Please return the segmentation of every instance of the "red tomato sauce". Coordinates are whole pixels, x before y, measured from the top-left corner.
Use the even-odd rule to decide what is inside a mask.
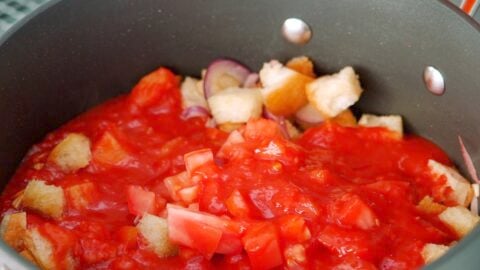
[[[284,138],[275,123],[267,120],[252,120],[239,130],[245,142],[221,148],[229,135],[215,128],[204,127],[206,119],[196,118],[184,121],[180,118],[181,102],[176,79],[169,79],[167,84],[141,83],[128,95],[113,99],[83,114],[47,136],[42,142],[32,147],[1,196],[2,213],[11,212],[15,194],[23,189],[32,178],[65,188],[81,183],[84,196],[81,203],[66,194],[67,207],[61,219],[54,220],[27,209],[28,228],[38,226],[43,235],[53,241],[58,259],[65,255],[67,249],[73,252],[78,269],[200,269],[204,268],[257,269],[286,266],[296,269],[378,269],[413,269],[424,264],[420,251],[425,243],[447,244],[458,238],[434,218],[420,213],[415,206],[422,197],[432,193],[433,181],[427,173],[427,160],[432,159],[448,165],[450,161],[442,150],[427,140],[417,136],[409,135],[400,140],[393,138],[388,130],[382,128],[344,127],[329,122],[306,131],[299,139],[292,141]],[[229,233],[203,229],[212,227],[190,223],[189,233],[202,243],[198,250],[180,245],[179,255],[162,259],[150,250],[135,226],[138,219],[129,209],[128,200],[143,189],[155,193],[149,212],[162,217],[167,215],[166,204],[177,204],[221,217]],[[83,133],[92,141],[92,159],[87,167],[71,173],[65,173],[46,160],[50,151],[67,133]],[[193,151],[210,148],[215,156],[214,163],[192,169],[199,178],[190,203],[175,202],[165,186],[164,179],[185,171],[184,155]],[[174,215],[182,216],[181,210]]]

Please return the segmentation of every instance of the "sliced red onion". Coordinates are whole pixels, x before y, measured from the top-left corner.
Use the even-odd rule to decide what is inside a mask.
[[[233,60],[225,59],[219,59],[214,61],[208,66],[205,77],[204,84],[204,94],[207,99],[214,94],[228,87],[235,86],[243,86],[245,81],[251,72],[248,68],[237,62]]]
[[[465,146],[463,140],[459,134],[458,137],[458,138],[460,145],[462,156],[464,160],[464,162],[471,177],[476,183],[480,183],[480,181],[477,174],[475,166],[472,159]]]
[[[258,73],[250,73],[245,80],[243,86],[246,88],[251,88],[256,87],[257,84],[259,80],[259,76]]]
[[[311,104],[307,104],[296,112],[295,115],[297,121],[303,124],[311,125],[315,125],[320,123],[324,121],[324,118],[318,110],[312,105]]]
[[[208,117],[210,116],[210,112],[205,107],[199,106],[192,106],[183,110],[183,111],[180,116],[182,118],[181,119],[185,120],[196,117]]]
[[[263,110],[263,117],[274,121],[279,125],[281,133],[286,139],[290,139],[290,135],[289,134],[287,125],[285,117],[281,116],[278,116],[270,112],[265,108]]]

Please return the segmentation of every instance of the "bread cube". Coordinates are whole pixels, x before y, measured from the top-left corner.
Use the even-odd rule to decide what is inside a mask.
[[[426,264],[429,264],[443,255],[447,252],[449,248],[448,246],[435,244],[429,243],[424,246],[422,250],[421,254]]]
[[[212,114],[217,124],[234,123],[246,123],[249,119],[261,117],[262,109],[262,97],[259,89],[246,89],[234,87],[223,90],[215,94],[208,99],[208,103]]]
[[[140,233],[146,240],[148,243],[148,248],[156,254],[161,258],[163,258],[176,255],[178,251],[177,246],[171,243],[168,237],[168,227],[167,220],[150,214],[145,214],[136,226]]]
[[[61,217],[65,207],[65,198],[63,188],[52,185],[47,185],[44,181],[38,180],[31,180],[26,187],[24,191],[23,198],[21,203],[23,207],[29,208],[37,211],[47,216],[57,219]]]
[[[186,77],[182,83],[180,88],[181,92],[182,100],[182,108],[186,108],[194,106],[200,106],[206,108],[208,108],[207,102],[204,95],[203,88],[203,83],[199,80],[190,77]]]
[[[19,212],[5,215],[0,225],[0,235],[5,242],[10,246],[18,251],[23,249],[23,239],[26,233],[27,221],[26,212]]]
[[[442,198],[447,204],[454,205],[468,206],[472,199],[473,195],[473,190],[470,182],[460,175],[456,169],[446,166],[432,159],[428,160],[428,167],[431,174],[435,177],[444,177],[446,181],[444,185],[440,187],[443,190],[448,189],[452,189],[445,193],[445,198]],[[440,192],[441,195],[445,192]]]
[[[439,214],[439,218],[444,224],[455,232],[459,237],[463,237],[471,231],[476,225],[479,221],[480,217],[471,213],[468,209],[462,206],[456,206],[454,207],[449,207]]]
[[[52,243],[48,239],[41,235],[37,228],[32,228],[34,229],[27,230],[25,238],[25,245],[30,255],[34,258],[38,265],[42,269],[57,269],[56,261],[54,257],[54,247]]]
[[[269,112],[281,116],[287,116],[292,114],[302,107],[307,104],[307,98],[305,90],[306,85],[314,79],[284,66],[276,60],[273,60],[268,63],[265,63],[259,73],[260,79],[263,86],[261,93],[262,93],[265,105]]]
[[[308,57],[304,56],[298,56],[300,57],[295,57],[291,59],[286,63],[286,67],[296,71],[302,74],[313,78],[317,76],[316,75],[314,71],[314,66],[312,62]]]
[[[344,67],[339,73],[323,76],[306,85],[306,92],[309,102],[327,118],[333,118],[345,110],[358,101],[363,90],[360,85],[358,77],[352,67]]]
[[[433,198],[429,196],[426,196],[418,203],[417,208],[418,210],[426,214],[437,215],[444,211],[447,208],[444,205],[434,202]]]
[[[68,172],[75,171],[82,168],[87,167],[91,159],[90,140],[85,135],[77,133],[70,133],[59,143],[55,146],[51,152],[48,157],[48,161],[52,162],[62,169],[63,171]]]
[[[363,114],[360,119],[358,123],[360,126],[371,127],[383,127],[388,129],[393,132],[395,132],[398,136],[400,139],[403,135],[403,126],[402,117],[398,115],[390,115],[380,116],[369,114]]]

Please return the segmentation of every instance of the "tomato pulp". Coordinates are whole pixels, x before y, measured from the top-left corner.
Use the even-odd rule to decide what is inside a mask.
[[[424,264],[420,251],[425,243],[447,244],[459,238],[439,223],[435,217],[420,213],[415,206],[426,195],[431,195],[435,183],[426,172],[429,158],[448,165],[450,161],[444,152],[428,140],[412,135],[397,139],[384,128],[345,127],[328,122],[307,130],[299,139],[286,140],[275,122],[264,119],[251,120],[244,126],[230,134],[206,126],[207,119],[201,117],[184,120],[180,117],[181,107],[177,78],[167,70],[161,69],[146,77],[127,95],[113,99],[78,117],[52,133],[30,150],[1,197],[2,213],[14,212],[12,204],[17,194],[34,178],[66,189],[67,207],[61,218],[53,220],[34,211],[27,210],[28,227],[38,227],[43,235],[54,243],[57,257],[65,256],[65,250],[72,252],[78,268],[101,269],[170,269],[197,268],[265,269],[285,266],[294,269],[325,269],[337,267],[341,269],[415,269]],[[82,133],[92,141],[92,159],[87,167],[72,172],[65,172],[47,160],[53,147],[69,133]],[[178,255],[161,258],[151,251],[135,226],[142,212],[168,219],[171,240],[179,246]],[[76,187],[74,193],[67,192],[72,185]]]

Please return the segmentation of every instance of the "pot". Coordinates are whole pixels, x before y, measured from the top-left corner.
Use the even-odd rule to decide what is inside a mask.
[[[139,77],[159,65],[167,66],[180,73],[195,75],[213,59],[223,56],[239,59],[256,71],[264,60],[275,58],[283,61],[293,56],[308,55],[314,60],[320,74],[337,70],[346,65],[353,65],[359,74],[366,91],[356,109],[376,113],[400,113],[405,117],[407,131],[421,134],[441,146],[463,170],[457,136],[461,134],[475,162],[480,163],[480,116],[477,105],[480,100],[480,81],[477,77],[480,71],[480,26],[450,2],[409,0],[397,1],[380,0],[304,1],[244,1],[240,4],[233,1],[214,0],[206,1],[173,1],[155,0],[133,1],[86,1],[65,0],[49,2],[0,39],[0,117],[3,128],[0,134],[0,178],[4,187],[30,145],[41,139],[46,133],[91,107],[114,96],[127,92]],[[426,269],[479,269],[480,228],[477,228],[446,255]],[[309,25],[313,33],[311,40],[303,46],[290,43],[283,38],[280,30],[283,22],[290,17],[300,18]],[[425,89],[423,73],[426,66],[434,66],[445,78],[446,91],[442,96],[434,95]],[[2,242],[0,246],[0,259],[11,269],[25,269],[31,266]]]

